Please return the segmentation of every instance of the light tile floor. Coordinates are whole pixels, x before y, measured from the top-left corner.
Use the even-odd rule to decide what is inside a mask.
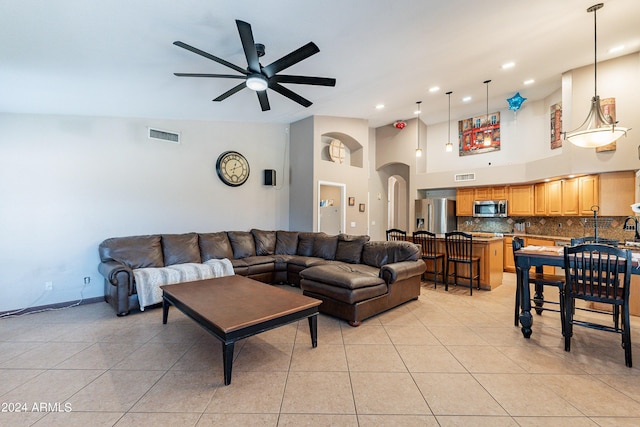
[[[321,314],[319,321],[319,346],[311,349],[307,320],[273,330],[237,343],[231,386],[223,386],[221,344],[172,307],[167,325],[161,324],[161,308],[118,318],[106,302],[0,320],[0,426],[231,426],[379,426],[383,425],[422,426],[601,426],[640,425],[640,369],[625,367],[619,335],[575,327],[571,353],[564,352],[558,313],[534,315],[533,336],[524,340],[518,327],[513,327],[514,275],[505,273],[503,286],[491,291],[476,291],[469,297],[468,288],[434,289],[433,283],[423,283],[421,298],[364,322],[356,329],[344,322]],[[640,366],[640,318],[632,318],[632,328],[636,366]]]

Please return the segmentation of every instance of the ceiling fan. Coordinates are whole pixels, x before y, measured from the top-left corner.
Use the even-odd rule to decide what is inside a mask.
[[[181,77],[203,77],[240,79],[244,81],[212,100],[221,101],[247,87],[256,92],[263,112],[271,109],[267,95],[267,89],[271,89],[280,94],[305,107],[309,107],[313,103],[280,84],[286,83],[327,86],[335,86],[336,82],[334,78],[288,75],[281,75],[277,73],[319,52],[319,48],[312,41],[264,67],[260,64],[259,59],[265,52],[264,45],[255,43],[250,23],[239,20],[235,20],[237,26],[248,66],[244,69],[236,65],[180,41],[175,41],[173,44],[219,63],[240,73],[242,75],[230,74],[175,73],[175,75]]]

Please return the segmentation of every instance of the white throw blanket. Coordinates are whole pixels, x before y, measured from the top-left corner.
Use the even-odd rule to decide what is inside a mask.
[[[162,291],[159,286],[226,276],[233,275],[234,271],[231,262],[227,259],[214,259],[201,263],[192,263],[178,264],[157,268],[142,268],[133,270],[140,308],[143,311],[145,307],[162,302]]]

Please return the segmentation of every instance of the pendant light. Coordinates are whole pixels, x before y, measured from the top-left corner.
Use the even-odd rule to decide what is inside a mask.
[[[446,92],[447,96],[448,94],[448,135],[447,142],[445,146],[446,153],[447,152],[452,152],[453,150],[453,145],[451,141],[450,133],[451,125],[451,97],[452,91]]]
[[[417,101],[418,106],[418,110],[417,115],[418,113],[417,120],[417,147],[415,152],[416,157],[421,157],[422,155],[422,150],[420,147],[420,128],[421,102],[423,101]]]
[[[487,147],[491,146],[492,140],[491,135],[492,137],[492,132],[489,128],[488,99],[488,93],[489,85],[488,85],[491,81],[492,80],[487,80],[483,82],[486,86],[486,115],[485,128],[483,138],[483,146]]]
[[[588,8],[587,12],[593,12],[594,16],[594,96],[591,101],[591,107],[587,117],[583,123],[576,129],[570,132],[564,132],[564,137],[576,146],[586,148],[593,148],[607,145],[626,135],[628,128],[620,127],[608,116],[603,115],[600,104],[600,99],[597,93],[597,28],[596,11],[602,8],[604,4],[600,3]]]

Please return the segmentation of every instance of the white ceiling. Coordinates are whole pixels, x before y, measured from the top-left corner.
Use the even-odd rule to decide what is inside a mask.
[[[452,120],[484,112],[486,108],[486,87],[482,81],[489,79],[489,110],[507,109],[507,100],[517,92],[530,100],[542,99],[561,87],[561,72],[593,63],[593,14],[585,11],[597,0],[332,0],[312,1],[290,0],[100,0],[0,0],[0,112],[147,117],[158,118],[289,123],[311,115],[324,115],[365,118],[373,128],[413,116],[417,101],[422,100],[422,120],[428,124],[447,120],[447,91],[452,90]],[[285,85],[315,103],[307,109],[269,90],[270,111],[262,113],[255,93],[246,88],[220,103],[210,101],[237,84],[237,80],[175,77],[174,72],[216,73],[233,74],[233,70],[171,44],[177,39],[243,67],[247,67],[234,19],[245,20],[252,25],[255,41],[266,45],[266,55],[260,60],[264,66],[312,40],[321,52],[285,70],[285,74],[336,77],[336,87]],[[640,0],[604,0],[605,7],[598,11],[598,57],[600,61],[640,50]],[[612,55],[607,49],[624,43],[625,50]],[[502,71],[501,64],[513,60],[515,67]],[[437,85],[442,90],[430,94],[428,88]],[[462,103],[462,96],[473,96],[471,103]],[[536,79],[533,85],[523,86],[525,79]],[[373,108],[380,103],[386,104],[383,110]]]

